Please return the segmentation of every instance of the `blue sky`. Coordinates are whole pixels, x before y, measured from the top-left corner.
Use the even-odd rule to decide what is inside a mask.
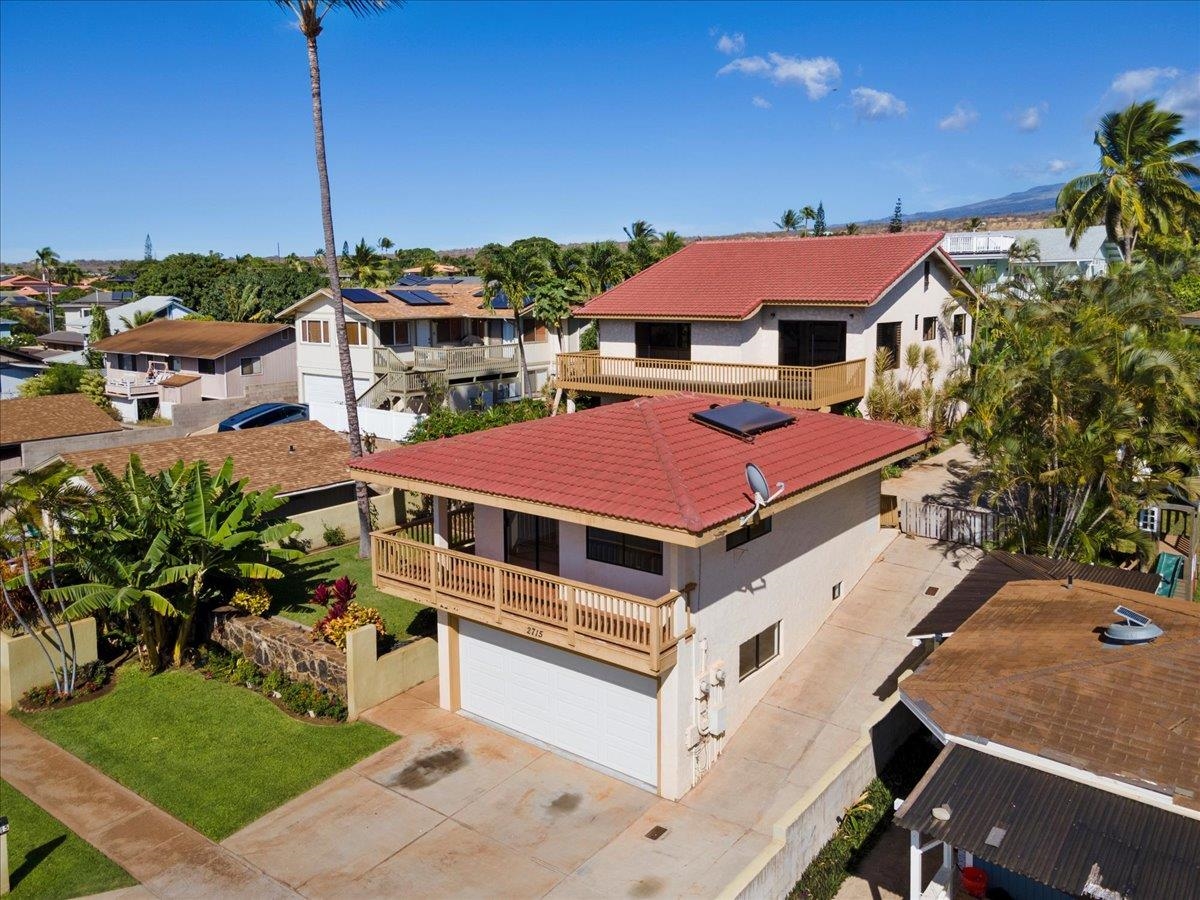
[[[461,247],[541,233],[561,241],[620,237],[621,226],[639,217],[688,235],[766,229],[785,207],[824,201],[831,223],[888,216],[898,195],[908,212],[939,208],[1059,180],[1094,166],[1091,133],[1100,114],[1139,96],[1167,97],[1196,126],[1200,105],[1200,3],[1072,4],[437,3],[412,0],[406,8],[369,21],[331,15],[320,41],[337,240],[390,236],[399,246]],[[0,135],[0,258],[21,261],[48,243],[66,258],[139,257],[148,232],[158,255],[184,250],[238,253],[310,252],[321,243],[304,44],[284,13],[268,2],[44,2],[0,1]]]

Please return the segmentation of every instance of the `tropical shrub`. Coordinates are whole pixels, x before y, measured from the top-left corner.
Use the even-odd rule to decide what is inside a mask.
[[[327,546],[336,546],[347,543],[347,539],[345,531],[341,526],[327,524],[323,523],[322,539]]]
[[[271,596],[263,584],[253,584],[246,587],[237,588],[231,597],[229,603],[236,608],[253,615],[263,615],[269,610],[271,603]]]
[[[376,608],[364,606],[352,601],[341,616],[327,616],[313,628],[314,639],[323,639],[344,650],[348,633],[364,625],[374,625],[380,637],[387,633],[380,613]]]
[[[96,693],[111,680],[113,670],[105,663],[97,660],[77,667],[75,686],[72,696],[86,695]],[[71,698],[61,693],[52,683],[29,689],[21,698],[19,702],[20,709],[32,711],[53,707]]]
[[[278,702],[282,706],[298,716],[343,721],[347,718],[347,708],[341,698],[307,682],[292,679],[287,673],[277,669],[264,671],[251,660],[239,654],[232,654],[219,647],[209,647],[202,650],[199,670],[205,678],[223,681],[250,689]]]
[[[457,411],[444,407],[435,410],[413,428],[405,442],[411,444],[456,435],[469,433],[509,424],[533,420],[545,417],[549,414],[549,408],[543,400],[527,398],[515,402],[498,404],[490,408],[482,410]]]

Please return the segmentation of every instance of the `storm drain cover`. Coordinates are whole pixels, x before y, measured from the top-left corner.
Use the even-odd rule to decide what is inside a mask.
[[[645,836],[646,837],[651,840],[657,840],[667,833],[668,829],[660,825],[656,825],[647,832]]]

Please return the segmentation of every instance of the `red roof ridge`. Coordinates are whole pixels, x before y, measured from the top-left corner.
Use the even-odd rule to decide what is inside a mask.
[[[680,477],[677,464],[653,408],[652,404],[645,402],[645,397],[632,401],[640,413],[652,440],[652,446],[659,461],[675,502],[681,514],[682,521],[689,530],[700,531],[704,529],[704,521]]]

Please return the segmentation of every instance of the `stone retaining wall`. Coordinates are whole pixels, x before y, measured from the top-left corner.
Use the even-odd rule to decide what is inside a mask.
[[[264,619],[258,616],[244,615],[226,607],[215,611],[211,639],[232,652],[241,653],[265,670],[278,669],[299,680],[307,681],[342,698],[347,699],[347,669],[346,654],[331,644],[311,641],[308,628],[281,618]]]

